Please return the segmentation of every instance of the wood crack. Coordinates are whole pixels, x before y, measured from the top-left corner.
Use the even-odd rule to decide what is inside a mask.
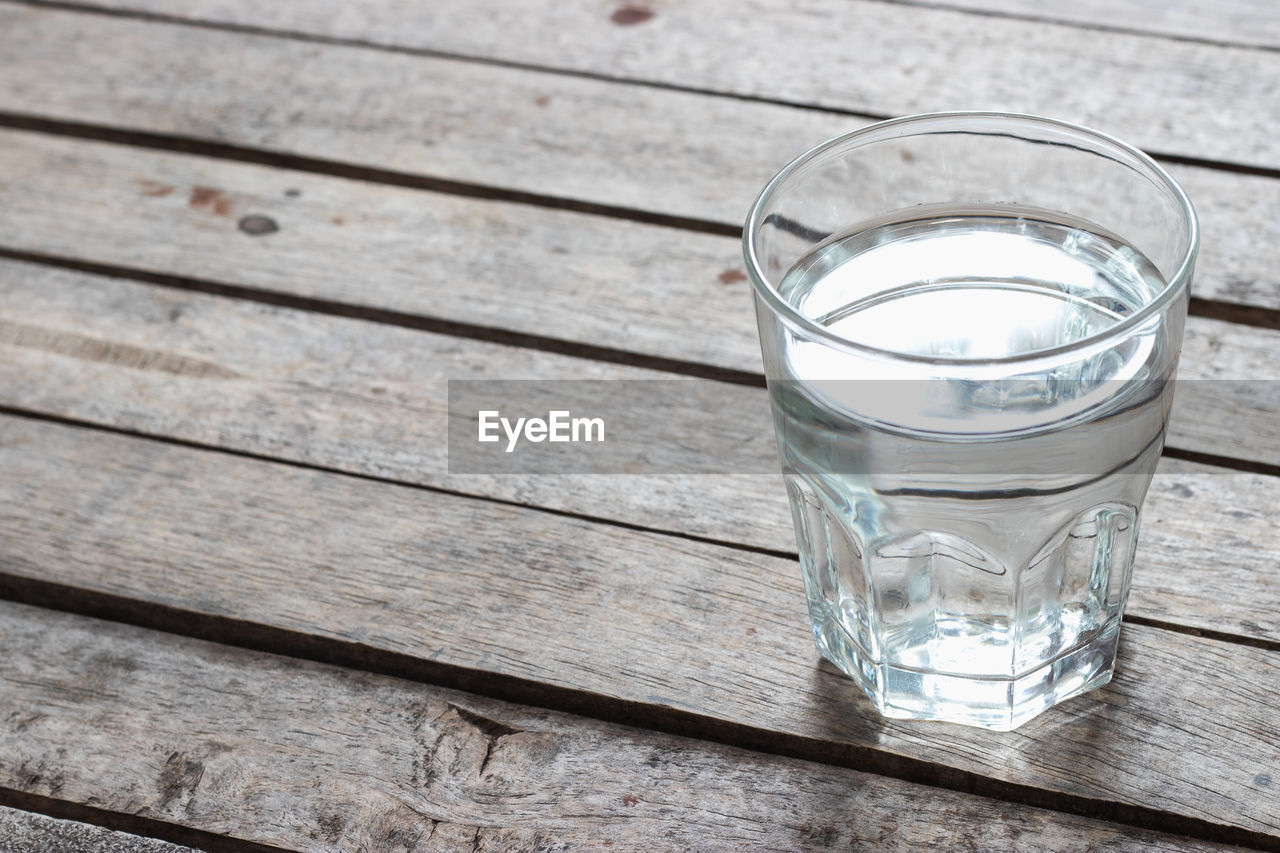
[[[495,749],[501,739],[510,735],[521,733],[523,730],[484,716],[458,705],[448,703],[459,718],[481,733],[487,739],[485,752],[480,762],[477,775],[484,776]]]

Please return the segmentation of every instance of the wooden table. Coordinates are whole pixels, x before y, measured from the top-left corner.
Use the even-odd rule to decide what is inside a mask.
[[[0,850],[596,850],[982,849],[1280,850],[1280,433],[1280,244],[1280,8],[1266,0],[1046,4],[1028,0],[850,0],[477,2],[157,0],[0,1],[0,811]],[[1008,734],[879,719],[851,682],[818,661],[808,636],[789,517],[778,478],[450,475],[445,454],[446,379],[699,376],[762,396],[758,350],[736,234],[752,195],[781,164],[818,141],[889,115],[959,107],[1049,114],[1107,130],[1155,153],[1195,199],[1205,234],[1180,375],[1204,380],[1181,389],[1165,459],[1151,491],[1115,681]]]

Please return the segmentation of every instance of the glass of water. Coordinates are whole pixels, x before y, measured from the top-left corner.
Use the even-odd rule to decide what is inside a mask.
[[[780,454],[793,515],[814,637],[821,654],[854,679],[887,717],[952,721],[1005,731],[1111,678],[1138,533],[1140,509],[1163,445],[1198,241],[1196,216],[1184,192],[1155,162],[1131,146],[1091,130],[1044,118],[996,113],[945,113],[886,121],[822,144],[787,166],[767,185],[750,212],[744,238]]]

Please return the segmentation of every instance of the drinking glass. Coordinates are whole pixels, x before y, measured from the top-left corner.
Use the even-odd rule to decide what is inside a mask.
[[[819,145],[784,168],[764,189],[747,217],[744,240],[779,451],[796,533],[814,638],[820,654],[853,678],[887,717],[953,721],[1005,731],[1111,678],[1138,535],[1140,509],[1163,445],[1198,241],[1196,215],[1184,192],[1153,160],[1127,144],[1083,127],[1034,116],[977,112],[923,115],[882,122]]]

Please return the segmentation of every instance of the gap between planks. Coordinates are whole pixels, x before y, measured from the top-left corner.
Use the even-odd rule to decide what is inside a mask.
[[[6,347],[3,403],[25,410],[387,478],[631,523],[658,533],[663,528],[717,541],[749,543],[773,554],[794,553],[795,542],[777,475],[764,390],[716,383],[721,401],[715,423],[672,413],[701,434],[722,435],[749,455],[740,459],[756,477],[646,477],[629,482],[629,498],[618,504],[615,478],[468,477],[449,474],[445,444],[446,378],[660,378],[671,375],[536,351],[284,309],[34,265],[0,262],[8,320],[0,325]],[[1210,568],[1225,559],[1231,579],[1263,602],[1272,597],[1258,579],[1276,537],[1256,510],[1274,500],[1280,481],[1166,459],[1148,510],[1156,525],[1148,557],[1155,573],[1129,612],[1202,628],[1280,639],[1275,621],[1203,592],[1225,577]],[[1171,430],[1170,446],[1276,462],[1280,439],[1263,399],[1206,396],[1193,388]],[[1192,320],[1186,348],[1195,360],[1217,359],[1229,376],[1268,366],[1276,335]],[[540,513],[549,525],[573,518]],[[79,430],[100,440],[110,433]],[[414,489],[431,500],[443,495]],[[1236,425],[1224,430],[1205,421]],[[240,409],[250,418],[227,416]]]
[[[573,199],[285,153],[173,135],[45,118],[0,111],[0,127],[171,153],[186,154],[363,182],[547,209],[560,210],[723,237],[740,238],[743,226],[693,217],[658,213],[635,208]],[[0,247],[0,257],[36,262],[301,309],[537,349],[742,384],[763,386],[763,375],[747,371],[737,371],[676,359],[665,359],[612,348],[458,322],[438,320],[422,315],[356,306],[335,301],[278,294],[265,290],[200,280]],[[1280,310],[1192,296],[1188,314],[1259,328],[1280,330]],[[1280,169],[1241,168],[1225,170],[1280,180]],[[1198,158],[1168,157],[1169,162],[1209,168],[1220,168]]]
[[[128,813],[113,811],[0,786],[0,805],[30,813],[41,815],[63,821],[71,821],[135,836],[145,840],[155,840],[211,853],[293,853],[287,849],[251,841],[236,839],[213,832],[192,828],[184,825]],[[148,853],[170,853],[157,844],[154,849],[147,847]],[[115,845],[109,838],[103,842]]]
[[[1280,465],[1258,461],[1248,460],[1185,449],[1164,447],[1163,455],[1175,459],[1234,470],[1249,473],[1261,474],[1271,476],[1280,476]]]
[[[652,217],[639,220],[678,223],[674,227],[735,235],[742,231],[738,225],[689,217],[667,216],[652,212],[473,184],[304,156],[265,151],[247,146],[161,133],[0,111],[0,126],[173,151],[220,157],[397,185],[433,189],[476,197],[503,199],[541,205],[582,205],[568,208],[587,212],[608,211],[625,218]],[[694,95],[711,98],[779,106],[874,122],[885,121],[898,116],[757,95],[748,95],[656,81],[611,76],[597,73],[437,51],[381,45],[374,42],[187,20],[161,15],[137,14],[31,0],[0,0],[4,3],[35,6],[192,27],[426,57]],[[1145,146],[1142,150],[1156,161],[1280,180],[1280,168],[1161,151]]]
[[[813,111],[646,89],[427,57],[413,57],[351,47],[323,47],[273,38],[0,4],[0,15],[10,26],[0,50],[15,66],[14,86],[0,105],[8,113],[206,140],[320,159],[521,191],[736,226],[752,198],[776,168],[816,142],[867,122]],[[1268,218],[1275,180],[1185,166],[1169,167],[1204,205],[1205,239],[1197,297],[1211,296],[1239,305],[1280,306],[1272,266],[1243,235]],[[653,132],[673,115],[709,116],[710,125],[674,137]],[[394,97],[367,99],[363,91],[381,79],[416,80]],[[112,143],[111,160],[147,160],[146,150]],[[47,136],[52,157],[93,142]],[[214,172],[254,169],[236,161],[200,158]],[[174,104],[164,82],[182,81],[190,97]],[[109,49],[117,44],[135,44],[135,59],[121,59]],[[472,91],[491,91],[490,105],[477,114]],[[258,168],[266,182],[289,176],[284,170]],[[673,164],[702,163],[694,172],[672,173]],[[310,92],[319,85],[330,95],[317,107]],[[222,59],[230,51],[242,58],[232,71]],[[157,161],[192,156],[154,150]],[[65,56],[97,57],[93,63],[66,63]],[[137,7],[150,0],[98,0]],[[58,191],[78,192],[69,174]],[[365,183],[366,192],[390,187]],[[1232,150],[1215,154],[1238,160]],[[311,180],[340,180],[313,174]],[[1206,154],[1197,147],[1183,154]]]
[[[495,504],[644,533],[648,533],[792,561],[798,560],[798,552],[691,533],[667,527],[650,526],[613,518],[460,490],[283,457],[271,456],[256,452],[46,413],[0,404],[0,414],[32,421],[51,423],[192,449],[220,453],[236,457],[378,483],[456,497],[481,500]],[[1266,638],[1181,624],[1163,619],[1127,613],[1123,619],[1128,623],[1280,653],[1280,641]],[[1206,455],[1166,449],[1166,454],[1174,459]],[[8,581],[0,580],[0,596],[4,596],[5,584],[14,581],[11,577]],[[218,637],[199,635],[203,638],[222,640]],[[85,615],[95,615],[86,611],[72,610]],[[14,598],[25,603],[32,603],[23,598]],[[1227,459],[1232,464],[1240,460]]]
[[[300,30],[254,26],[240,23],[198,20],[153,11],[114,9],[57,0],[0,0],[0,3],[28,6],[125,19],[335,46],[365,49],[405,55],[440,59],[631,86],[732,100],[791,107],[875,121],[886,120],[892,116],[761,95],[729,92],[695,86],[608,74],[581,69],[573,69],[492,57],[486,57],[419,47],[386,44],[368,39],[321,35]],[[1224,163],[1224,168],[1256,168],[1243,164]]]
[[[680,359],[643,354],[616,348],[520,332],[456,320],[437,318],[425,315],[213,281],[0,247],[0,258],[146,283],[179,290],[206,294],[324,315],[365,321],[575,357],[758,388],[766,387],[763,374]]]
[[[510,675],[479,671],[340,639],[308,635],[269,625],[199,612],[0,572],[0,599],[231,646],[459,690],[497,700],[579,715],[597,720],[769,754],[862,771],[907,782],[1206,841],[1280,853],[1280,837],[1145,806],[1098,799],[1009,782],[907,756],[889,754],[864,746],[780,732],[669,707],[644,706],[623,699]],[[0,789],[0,803],[122,830],[227,853],[275,853],[277,848],[240,841],[220,847],[221,836],[172,825]]]
[[[524,510],[528,509],[551,515],[727,548],[738,551],[798,561],[798,552],[772,548],[686,532],[665,527],[654,527],[613,518],[471,492],[284,457],[273,456],[252,451],[84,420],[0,404],[0,415],[100,432],[192,449],[221,453],[241,458],[378,483],[456,497],[473,499]],[[1280,651],[1280,641],[1272,642],[1264,639],[1239,637],[1235,640],[1244,645],[1264,644],[1262,648],[1274,646]],[[1198,629],[1190,628],[1182,632],[1199,635]]]
[[[556,342],[556,339],[539,339],[534,336],[529,336],[532,340],[531,346],[538,346],[539,344],[545,346],[555,346],[562,342]],[[251,291],[249,295],[235,295],[241,298],[252,298],[257,301],[270,301],[268,293],[258,293],[255,296]],[[300,302],[307,302],[307,300],[297,300],[297,298],[289,297],[285,297],[285,301],[278,303],[281,304],[285,304],[297,307],[309,307],[304,305],[296,305]],[[160,283],[169,284],[169,286],[180,287],[187,287],[187,289],[198,289],[198,287],[192,287],[190,282],[185,283],[179,282],[180,283],[166,282],[155,282]],[[235,289],[228,286],[218,286],[218,284],[211,284],[211,287],[220,288],[224,295],[234,295],[234,293],[229,293],[230,289]],[[487,192],[489,191],[482,187],[480,188],[472,187],[468,190],[467,184],[460,184],[463,189],[463,196],[467,191],[473,190],[478,190],[482,192]],[[606,351],[608,352],[612,352],[619,357],[627,357],[627,353],[624,351]],[[475,327],[476,333],[485,333],[485,329],[482,327]],[[754,377],[757,381],[760,378],[753,374],[744,374],[744,378]],[[274,164],[278,163],[279,158],[274,158],[274,155],[265,155],[274,160]],[[553,198],[552,202],[557,205],[563,205],[562,200],[554,200]],[[339,304],[333,304],[340,309],[346,309],[347,306],[343,306]],[[696,229],[698,220],[690,220],[696,224],[690,227]],[[1275,321],[1275,313],[1270,314],[1272,323]],[[137,278],[138,274],[124,273],[126,275],[131,275],[131,277]],[[541,201],[530,201],[529,204],[541,204]],[[622,361],[628,364],[636,364],[636,361]],[[361,315],[363,319],[377,319],[375,318],[370,318],[366,315]],[[404,315],[404,318],[413,318],[413,315]],[[211,448],[211,450],[221,450],[221,448]],[[339,473],[350,474],[345,471],[339,471]],[[602,213],[602,215],[613,215],[608,213]],[[753,383],[744,383],[747,384],[760,384],[757,382]],[[625,209],[617,209],[626,213]],[[677,227],[684,227],[684,225],[677,225]],[[303,465],[303,467],[315,467],[311,466]],[[319,163],[325,163],[325,161],[319,161]],[[1271,328],[1277,328],[1273,324]],[[1273,849],[1268,847],[1262,849]],[[438,491],[443,491],[443,489],[438,489]],[[276,462],[281,460],[272,460]],[[1223,319],[1231,319],[1229,318],[1220,318]],[[409,178],[413,178],[411,174]],[[240,288],[244,290],[248,288]],[[313,311],[317,309],[309,309]],[[420,327],[412,327],[415,328],[422,328]],[[597,356],[589,356],[592,357],[599,357]],[[648,213],[643,215],[649,215]],[[669,224],[668,222],[663,224]],[[644,355],[639,357],[645,357]],[[718,544],[724,544],[723,542]],[[242,847],[237,849],[243,849]],[[56,263],[55,259],[54,263]]]
[[[151,10],[110,8],[65,0],[0,0],[4,4],[41,8],[239,34],[439,59],[651,89],[697,95],[712,98],[787,107],[875,122],[895,118],[895,114],[843,107],[818,102],[684,84],[647,77],[635,77],[578,68],[400,44],[390,44],[372,39],[329,35],[284,27],[264,27],[238,22],[190,18]],[[991,13],[943,4],[868,0],[885,5],[920,8],[925,10],[974,15],[1160,40],[1181,41],[1215,47],[1276,52],[1280,50],[1253,45],[1175,37],[1168,34],[1084,26],[1067,21],[1045,20],[1035,17]],[[1145,145],[1142,150],[1155,160],[1245,175],[1280,178],[1280,168],[1162,151]],[[713,227],[724,227],[721,223],[703,222]],[[171,137],[180,145],[185,141],[182,137]],[[170,138],[160,134],[142,134],[162,138]],[[8,119],[0,112],[0,123]],[[112,130],[123,134],[132,131]]]
[[[3,621],[14,637],[9,673],[40,665],[38,681],[9,682],[37,707],[0,732],[22,761],[3,781],[18,790],[205,829],[228,824],[264,843],[303,849],[383,849],[397,840],[427,842],[424,849],[543,849],[550,840],[568,849],[672,850],[831,849],[881,844],[1029,850],[1044,849],[1203,850],[1210,845],[981,798],[918,788],[888,778],[693,742],[401,681],[253,653],[44,610],[6,606]],[[37,839],[72,839],[88,843],[53,845],[57,853],[168,853],[168,846],[135,838],[106,847],[102,829],[0,810],[0,826],[31,827]],[[70,695],[87,681],[110,685],[109,692],[91,691],[74,708],[46,703],[45,690]],[[111,721],[97,729],[57,724],[92,715]],[[64,764],[64,751],[84,758],[86,767]],[[357,738],[368,748],[354,754],[341,748]],[[128,756],[113,767],[96,760],[111,755]]]
[[[695,534],[664,527],[649,526],[606,517],[443,487],[282,457],[270,456],[245,450],[60,416],[1,404],[0,414],[26,419],[103,432],[199,450],[205,450],[265,462],[457,497],[477,499],[501,505],[533,510],[555,516],[603,524],[639,532],[649,533],[787,560],[798,560],[798,552]],[[1280,641],[1174,623],[1157,618],[1126,614],[1125,620],[1131,623],[1280,653]],[[1175,458],[1205,455],[1174,450],[1165,454]]]
[[[44,117],[0,110],[0,127],[175,153],[190,154],[413,189],[423,189],[459,196],[566,210],[720,236],[740,237],[742,225],[703,218],[662,213],[626,206],[601,203],[351,163],[181,135]],[[1280,180],[1280,168],[1261,167],[1205,158],[1146,151],[1156,161],[1252,176]],[[752,101],[840,115],[875,122],[893,117],[754,98],[729,96],[713,92],[689,91],[693,94]],[[502,64],[477,59],[480,64]]]
[[[382,486],[376,495],[356,480],[233,461],[218,453],[169,450],[157,442],[93,439],[93,431],[12,423],[10,459],[26,458],[10,477],[21,495],[46,465],[65,485],[31,492],[37,502],[11,515],[17,531],[55,515],[90,528],[78,546],[67,551],[60,537],[40,533],[14,555],[13,594],[44,595],[32,604],[93,606],[104,600],[154,622],[159,607],[182,632],[204,625],[244,626],[250,639],[263,630],[307,647],[400,662],[407,653],[420,655],[407,666],[471,678],[483,685],[519,684],[555,697],[591,695],[595,704],[678,721],[725,720],[757,735],[766,722],[788,742],[813,750],[838,738],[833,755],[889,754],[876,760],[891,766],[949,765],[952,780],[993,775],[1019,790],[1031,787],[1163,813],[1180,798],[1166,788],[1190,763],[1159,731],[1176,741],[1197,740],[1186,727],[1163,728],[1164,710],[1186,701],[1190,726],[1209,724],[1211,760],[1190,762],[1223,788],[1202,788],[1204,776],[1185,776],[1174,786],[1198,821],[1275,833],[1274,806],[1240,771],[1240,758],[1266,759],[1275,746],[1266,740],[1271,726],[1256,699],[1232,689],[1224,710],[1191,700],[1194,684],[1222,690],[1228,677],[1211,673],[1253,674],[1275,670],[1277,659],[1253,651],[1134,627],[1128,637],[1144,653],[1159,657],[1156,679],[1134,667],[1085,711],[1037,725],[1083,745],[1097,741],[1095,727],[1110,719],[1117,740],[1092,755],[1109,769],[1113,750],[1132,750],[1163,767],[1156,787],[1138,764],[1119,788],[1082,770],[1063,783],[1050,762],[1042,772],[1022,765],[1044,755],[1033,744],[952,729],[943,747],[954,759],[942,760],[899,726],[872,719],[852,723],[827,703],[839,696],[853,698],[848,683],[820,667],[804,675],[794,665],[812,651],[798,636],[783,640],[794,620],[769,603],[782,588],[797,592],[789,561],[751,560],[713,549],[669,545],[656,536],[619,535],[605,528],[485,507],[484,501],[431,501],[411,491]],[[509,530],[534,553],[535,578],[507,574],[491,593],[509,599],[511,584],[565,604],[552,623],[533,597],[496,616],[482,605],[469,615],[447,602],[460,593],[470,602],[476,569],[487,574],[494,553],[463,547],[442,565],[427,558],[465,517],[477,542]],[[770,652],[756,688],[707,683],[705,672],[736,668],[742,638],[688,666],[677,661],[699,648],[698,631],[742,626],[731,605],[744,595],[758,606]],[[597,656],[594,619],[603,592],[610,603],[635,602],[638,624],[683,626],[686,648],[671,658],[657,638]],[[339,590],[342,628],[315,627],[306,615],[336,580],[303,570],[297,588],[272,580],[283,566],[327,567],[335,550],[368,581],[369,597],[350,602]],[[209,556],[172,573],[172,560],[190,550],[186,538],[205,542],[203,518],[220,525],[220,505],[240,505],[249,492],[241,527]],[[523,638],[530,655],[473,653],[457,637],[491,637],[499,625]],[[330,536],[327,516],[349,518],[348,506],[374,505],[392,529],[373,516],[343,535],[355,551]],[[203,601],[204,590],[223,565],[245,581],[227,600]],[[729,598],[709,602],[700,591],[711,570],[722,581],[746,584]],[[174,509],[156,516],[154,525],[120,539],[120,520],[148,513],[157,505]],[[537,543],[557,548],[568,540],[585,555],[567,570]],[[98,571],[115,563],[163,573],[165,593],[138,573]],[[651,570],[673,579],[671,594],[657,599],[642,577]],[[617,680],[618,665],[638,651],[640,661],[668,661]],[[1209,679],[1188,681],[1182,667],[1190,658]],[[995,774],[983,756],[994,752],[1012,763]],[[292,529],[299,542],[285,546],[276,541],[278,529]],[[81,458],[105,460],[73,479]],[[237,548],[264,571],[247,573]],[[598,573],[605,553],[618,570]],[[379,544],[368,544],[369,523],[376,523]],[[1088,767],[1088,749],[1067,750]],[[138,544],[155,535],[156,552]],[[1134,692],[1149,681],[1150,699]],[[63,579],[51,589],[50,572]],[[754,704],[761,716],[741,712]],[[420,588],[406,595],[406,581]]]
[[[412,313],[186,277],[0,247],[0,258],[152,284],[158,286],[337,317],[365,321],[493,343],[749,387],[765,388],[765,377],[759,373],[562,339],[525,333]],[[1249,473],[1280,477],[1280,464],[1168,447],[1162,453],[1172,458]],[[1280,311],[1266,311],[1272,322],[1251,324],[1261,328],[1280,329]],[[2,406],[0,410],[28,417],[58,419],[54,416]],[[99,425],[68,419],[69,424],[99,428]],[[169,439],[125,430],[123,434]],[[1213,319],[1228,320],[1218,311],[1207,315]],[[746,548],[719,540],[699,540]],[[747,548],[763,553],[776,553],[768,549]],[[275,457],[245,455],[285,462]]]
[[[373,167],[356,165],[326,159],[268,151],[238,144],[209,141],[191,137],[46,118],[0,111],[0,127],[168,152],[189,154],[412,189],[428,190],[462,197],[502,201],[517,204],[571,211],[722,236],[741,236],[741,226],[684,216],[669,215],[622,206],[577,200],[543,194]]]
[[[1149,29],[1112,23],[1101,17],[1095,19],[1056,17],[1051,15],[997,8],[981,8],[952,0],[948,2],[931,2],[927,0],[871,0],[883,4],[938,11],[954,12],[968,15],[1059,26],[1088,31],[1159,39],[1216,47],[1249,49],[1270,52],[1280,51],[1280,46],[1264,43],[1194,35],[1189,32]]]
[[[1115,16],[1101,16],[1091,19],[1082,16],[1075,19],[999,8],[982,8],[957,2],[930,2],[926,0],[872,0],[882,4],[1057,26],[1087,31],[1167,40],[1215,47],[1248,49],[1272,52],[1280,51],[1280,47],[1266,42],[1211,37],[1193,34],[1190,30],[1155,29],[1121,25],[1113,22]],[[200,21],[153,11],[117,9],[61,0],[1,0],[5,2],[168,23],[177,23],[223,29],[257,35],[269,35],[342,44],[473,61],[487,61],[470,55],[386,45],[368,40],[326,37],[295,30],[262,27],[228,22]],[[510,67],[528,67],[511,61]],[[600,79],[615,79],[600,75],[594,75]]]

